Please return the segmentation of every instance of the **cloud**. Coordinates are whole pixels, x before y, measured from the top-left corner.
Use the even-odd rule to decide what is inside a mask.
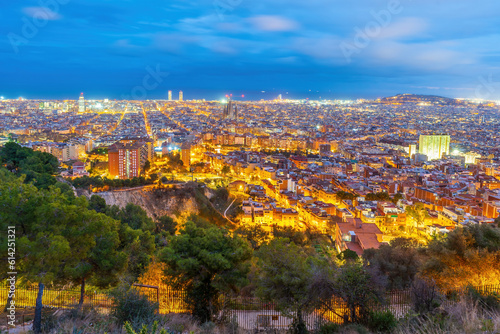
[[[240,33],[245,31],[245,28],[241,25],[239,23],[231,22],[224,22],[216,25],[216,29],[221,32],[226,33],[230,33],[228,34],[235,33]]]
[[[155,36],[154,41],[154,45],[158,50],[173,54],[182,54],[185,46],[192,44],[197,44],[200,40],[198,37],[175,33],[171,34],[160,33]]]
[[[292,31],[297,29],[300,25],[298,23],[290,19],[279,16],[265,15],[256,16],[249,18],[250,23],[254,26],[254,28],[261,31],[278,32]]]
[[[62,18],[60,14],[46,7],[25,7],[24,9],[23,7],[23,12],[27,15],[35,19],[42,20],[50,20],[48,21],[58,20]]]
[[[423,86],[409,86],[412,88],[422,89],[433,90],[455,90],[466,91],[470,91],[474,90],[474,88],[460,87],[441,87]]]
[[[235,48],[229,43],[225,41],[218,41],[211,45],[210,48],[213,52],[215,52],[223,54],[234,55],[238,54],[238,52],[236,48]]]
[[[385,28],[383,28],[378,36],[375,36],[375,38],[386,39],[399,39],[412,37],[416,37],[424,32],[428,28],[428,23],[424,19],[413,17],[407,17],[396,21]]]
[[[292,49],[298,52],[312,57],[319,60],[329,60],[334,61],[334,60],[342,57],[341,51],[339,47],[341,41],[338,37],[334,36],[320,36],[316,37],[312,36],[302,37],[295,38],[292,45]]]
[[[223,85],[230,81],[242,87],[262,86],[259,92],[280,85],[291,90],[307,88],[313,81],[318,88],[336,89],[362,96],[394,90],[398,91],[424,89],[415,87],[446,87],[477,86],[477,76],[500,75],[500,51],[498,25],[499,0],[483,0],[480,6],[467,0],[438,0],[402,1],[403,10],[387,19],[387,26],[379,28],[377,34],[370,34],[370,42],[360,47],[355,45],[356,28],[364,32],[368,23],[380,22],[372,15],[386,10],[390,0],[333,1],[329,0],[270,0],[258,2],[220,0],[231,5],[222,21],[214,6],[214,0],[174,0],[170,1],[150,0],[147,6],[139,0],[76,0],[58,10],[37,0],[25,1],[4,1],[0,31],[4,36],[11,32],[22,35],[19,14],[41,23],[61,19],[55,25],[30,40],[16,59],[11,57],[12,47],[7,39],[0,41],[0,62],[8,64],[13,73],[32,73],[32,82],[18,76],[16,86],[20,95],[26,86],[35,92],[49,73],[60,82],[71,73],[81,72],[87,79],[59,86],[60,91],[70,88],[80,93],[85,83],[92,87],[101,73],[111,73],[108,78],[115,78],[117,73],[122,73],[124,82],[129,70],[137,67],[139,72],[144,70],[144,64],[167,60],[177,72],[185,75],[187,88],[195,76],[217,78]],[[344,42],[355,46],[352,62],[348,64],[340,46]],[[0,86],[10,87],[11,75],[0,79]],[[263,73],[273,73],[273,77],[263,82],[257,77]],[[104,92],[111,88],[101,85]]]
[[[275,61],[278,63],[285,64],[289,64],[291,65],[299,63],[299,61],[298,57],[294,56],[290,56],[286,57],[281,57],[276,59]]]
[[[122,39],[118,40],[112,45],[110,49],[110,53],[115,55],[131,57],[138,57],[144,54],[144,52],[143,48],[137,45],[132,44],[129,39]]]
[[[138,24],[145,25],[154,26],[156,27],[167,28],[171,27],[171,24],[166,22],[159,22],[143,21],[139,21]]]
[[[472,65],[476,63],[474,55],[459,47],[445,41],[421,43],[412,43],[408,44],[392,41],[385,41],[373,45],[373,48],[369,48],[364,56],[365,60],[372,60],[374,64],[396,66],[401,66],[424,70],[431,72],[446,70],[457,66]]]

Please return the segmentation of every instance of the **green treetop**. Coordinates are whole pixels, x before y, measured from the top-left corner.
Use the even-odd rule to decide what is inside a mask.
[[[194,222],[187,222],[178,236],[172,236],[167,247],[161,252],[160,258],[166,265],[165,273],[167,278],[167,283],[178,289],[184,289],[187,293],[187,302],[192,308],[193,315],[201,322],[211,321],[218,310],[218,297],[220,293],[238,289],[246,284],[247,280],[246,276],[249,271],[249,261],[253,253],[247,242],[240,238],[231,236],[227,230],[214,227],[198,227]]]

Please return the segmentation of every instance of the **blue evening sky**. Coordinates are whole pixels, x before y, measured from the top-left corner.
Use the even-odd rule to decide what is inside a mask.
[[[183,90],[185,98],[219,98],[227,93],[242,94],[251,99],[270,98],[281,94],[294,98],[370,98],[388,96],[400,93],[417,93],[459,97],[500,98],[500,52],[500,2],[495,0],[254,0],[25,0],[21,1],[2,1],[0,5],[0,94],[10,98],[76,98],[83,91],[87,98],[104,98],[117,99],[130,96],[149,98],[165,98],[167,90]]]

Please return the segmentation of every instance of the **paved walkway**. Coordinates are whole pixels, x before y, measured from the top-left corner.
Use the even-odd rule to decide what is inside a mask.
[[[28,333],[29,329],[30,331],[32,327],[32,321],[25,323],[23,327],[23,325],[17,325],[17,326],[13,328],[9,328],[6,332],[6,333],[13,334],[21,334]],[[2,333],[7,329],[3,328],[2,328]]]

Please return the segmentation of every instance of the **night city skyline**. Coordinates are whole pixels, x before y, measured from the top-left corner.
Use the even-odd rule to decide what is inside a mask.
[[[500,333],[500,2],[496,0],[260,0],[41,0],[3,1],[0,9],[0,332],[46,334],[327,334]]]

